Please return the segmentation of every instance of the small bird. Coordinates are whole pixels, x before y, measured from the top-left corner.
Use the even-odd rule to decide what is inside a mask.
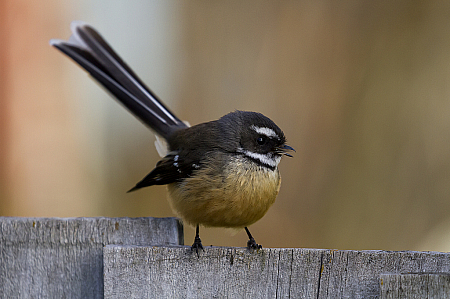
[[[199,124],[191,127],[175,116],[137,76],[92,26],[80,21],[74,21],[71,25],[72,34],[68,41],[51,39],[50,44],[71,58],[83,68],[135,116],[165,140],[168,151],[152,171],[127,192],[154,185],[168,185],[169,198],[173,211],[186,222],[196,227],[196,234],[192,248],[198,254],[203,248],[199,234],[199,225],[210,227],[244,228],[249,238],[247,246],[250,250],[262,248],[251,235],[247,227],[262,218],[273,203],[279,191],[281,180],[278,165],[283,155],[293,157],[289,153],[293,148],[287,145],[284,133],[273,121],[260,113],[243,111],[235,111],[227,114],[217,120]]]

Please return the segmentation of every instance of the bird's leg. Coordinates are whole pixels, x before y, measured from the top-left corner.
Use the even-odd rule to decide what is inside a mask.
[[[261,249],[262,247],[261,245],[257,244],[255,240],[252,236],[250,232],[247,227],[244,227],[245,230],[249,238],[249,241],[247,243],[247,248],[250,250],[257,249]]]
[[[194,249],[199,257],[199,250],[203,250],[203,248],[200,237],[199,236],[199,226],[197,223],[196,229],[196,233],[193,245],[191,246],[191,250],[194,251]]]

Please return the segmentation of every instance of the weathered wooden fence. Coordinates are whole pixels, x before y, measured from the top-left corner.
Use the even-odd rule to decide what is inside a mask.
[[[147,246],[155,244],[174,245],[182,243],[182,227],[176,218],[69,218],[65,219],[55,218],[18,218],[0,217],[0,298],[103,298],[103,247],[110,244]]]
[[[157,219],[151,218],[87,218],[53,219],[14,218],[0,217],[0,298],[7,298],[450,298],[450,254],[434,252],[349,251],[316,249],[266,249],[250,252],[243,248],[206,247],[199,257],[191,252],[189,247],[178,245],[183,243],[183,232],[181,224],[174,218]]]

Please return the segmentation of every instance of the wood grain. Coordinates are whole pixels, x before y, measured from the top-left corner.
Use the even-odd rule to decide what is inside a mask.
[[[450,259],[447,253],[417,252],[353,251],[310,249],[263,249],[256,252],[250,252],[243,248],[230,248],[208,247],[198,257],[190,251],[190,247],[158,247],[106,246],[104,250],[105,298],[286,298],[381,298],[380,275],[413,272],[431,272],[450,273]]]
[[[84,218],[26,218],[0,217],[0,298],[103,298],[103,246],[110,244],[132,245],[147,245],[157,244],[176,245],[182,243],[183,230],[178,220],[174,218]]]

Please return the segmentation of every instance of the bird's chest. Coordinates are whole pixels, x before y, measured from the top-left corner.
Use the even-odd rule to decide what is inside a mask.
[[[278,169],[272,170],[258,165],[243,158],[234,158],[227,166],[224,171],[225,183],[227,192],[235,205],[254,211],[255,215],[264,211],[273,204],[278,193],[280,185],[280,177]]]
[[[183,219],[192,224],[202,224],[206,226],[237,227],[247,226],[262,218],[269,208],[274,202],[280,188],[280,177],[278,169],[272,170],[258,165],[241,157],[234,157],[222,166],[212,164],[199,170],[194,176],[186,179],[182,182],[169,185],[172,206]]]

